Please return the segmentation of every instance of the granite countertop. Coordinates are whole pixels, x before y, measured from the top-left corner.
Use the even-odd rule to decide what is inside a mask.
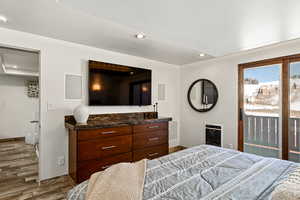
[[[156,117],[158,113],[150,112],[141,112],[137,113],[124,113],[110,114],[90,115],[89,118],[88,122],[86,124],[82,124],[76,123],[76,122],[73,116],[65,116],[65,127],[70,129],[77,130],[86,129],[105,128],[116,127],[133,125],[144,124],[160,122],[167,122],[172,120],[172,118],[170,117]]]

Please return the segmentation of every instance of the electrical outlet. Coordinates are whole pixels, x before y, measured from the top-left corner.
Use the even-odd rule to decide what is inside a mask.
[[[63,156],[59,157],[58,156],[57,164],[60,166],[64,166],[65,162],[65,157]]]

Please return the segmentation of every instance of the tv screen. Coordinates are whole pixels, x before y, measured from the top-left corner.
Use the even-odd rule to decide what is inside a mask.
[[[151,70],[132,67],[89,60],[89,105],[93,106],[104,105],[151,105]]]

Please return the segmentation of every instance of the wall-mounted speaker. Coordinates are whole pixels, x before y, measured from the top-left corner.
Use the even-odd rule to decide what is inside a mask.
[[[82,77],[81,75],[65,74],[65,100],[82,100]]]
[[[178,126],[177,121],[170,121],[169,124],[169,139],[172,140],[178,140],[178,137],[177,132]]]
[[[158,100],[160,101],[164,101],[165,99],[165,84],[158,84]]]

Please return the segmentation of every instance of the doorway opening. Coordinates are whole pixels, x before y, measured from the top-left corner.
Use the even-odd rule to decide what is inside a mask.
[[[7,178],[18,183],[39,182],[39,149],[40,127],[40,59],[39,51],[34,51],[0,46],[0,132],[0,167],[1,177]]]

